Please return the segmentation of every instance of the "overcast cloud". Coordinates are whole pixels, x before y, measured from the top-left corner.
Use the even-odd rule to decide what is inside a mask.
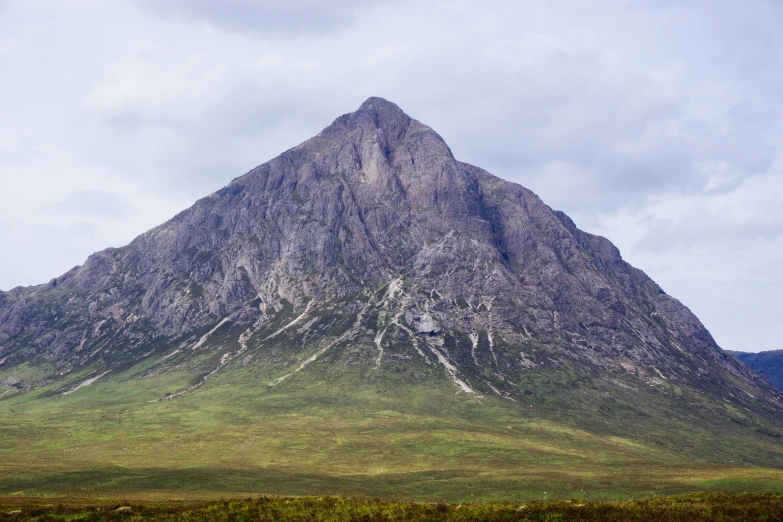
[[[369,95],[384,96],[443,135],[457,157],[536,191],[549,205],[568,212],[582,229],[608,236],[629,260],[695,311],[724,348],[748,351],[782,349],[783,328],[778,305],[783,288],[783,113],[783,4],[774,0],[633,1],[629,0],[494,1],[224,0],[128,0],[109,2],[78,0],[0,0],[0,289],[45,282],[105,247],[122,245],[241,174],[317,133],[337,116],[356,109]]]

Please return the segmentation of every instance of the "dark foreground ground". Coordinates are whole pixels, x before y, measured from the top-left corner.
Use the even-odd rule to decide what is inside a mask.
[[[354,498],[321,497],[287,498],[258,498],[200,503],[192,501],[144,503],[103,500],[0,497],[0,521],[33,520],[47,521],[60,520],[108,521],[120,520],[225,521],[471,521],[599,521],[732,521],[736,520],[783,521],[783,494],[731,494],[697,493],[686,495],[613,502],[594,502],[582,500],[566,500],[547,502],[453,504],[433,503],[406,503]]]

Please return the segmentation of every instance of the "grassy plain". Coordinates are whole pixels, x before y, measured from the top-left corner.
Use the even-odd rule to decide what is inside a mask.
[[[517,401],[486,393],[479,397],[458,391],[441,367],[389,356],[376,368],[376,347],[357,344],[326,352],[314,363],[275,386],[270,385],[320,348],[301,339],[278,337],[250,347],[251,361],[235,357],[199,387],[178,397],[171,395],[200,382],[226,354],[237,352],[237,339],[245,327],[227,324],[212,334],[209,344],[174,356],[172,344],[155,347],[144,356],[116,361],[114,370],[85,387],[74,386],[104,373],[102,367],[87,366],[32,389],[0,388],[0,495],[20,497],[121,498],[143,500],[202,500],[253,495],[318,495],[359,496],[399,501],[472,502],[567,499],[618,500],[702,491],[729,492],[783,492],[783,440],[768,419],[674,385],[644,386],[574,368],[527,370],[519,376]],[[44,361],[0,371],[0,380],[13,374],[33,383],[57,370]],[[415,355],[411,346],[398,345],[394,350]],[[273,331],[288,319],[282,318],[268,327]],[[353,324],[348,316],[330,324]]]
[[[671,407],[665,395],[646,402],[632,397],[634,408],[615,399],[590,398],[588,391],[547,377],[526,405],[489,395],[479,399],[460,393],[443,374],[434,370],[425,380],[389,369],[378,372],[335,364],[315,364],[277,386],[269,387],[270,372],[235,364],[214,375],[202,388],[171,400],[161,399],[193,382],[194,376],[185,372],[162,373],[146,379],[129,379],[130,373],[112,375],[65,395],[54,395],[52,386],[24,392],[12,390],[0,402],[0,495],[91,497],[102,496],[135,499],[204,499],[262,494],[363,496],[405,501],[452,502],[538,500],[579,498],[616,500],[700,491],[783,492],[781,438],[748,436],[748,430],[727,422],[723,432],[713,426],[695,427],[693,422],[654,410]],[[578,393],[582,410],[567,409],[564,404],[575,399]]]

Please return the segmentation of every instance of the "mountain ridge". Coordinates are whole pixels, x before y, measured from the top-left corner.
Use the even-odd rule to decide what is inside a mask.
[[[317,135],[242,176],[122,248],[104,250],[46,285],[0,294],[0,339],[6,360],[17,339],[33,329],[38,337],[32,344],[54,359],[82,348],[109,322],[121,323],[114,335],[151,341],[159,335],[178,336],[223,319],[249,320],[255,312],[247,304],[258,299],[276,309],[285,300],[299,310],[307,302],[344,297],[368,284],[387,284],[412,265],[426,281],[445,283],[456,303],[461,285],[467,285],[476,307],[505,298],[506,312],[513,307],[537,308],[524,322],[521,334],[507,327],[506,337],[531,340],[531,330],[562,342],[563,321],[571,337],[591,337],[588,323],[601,330],[624,329],[622,342],[611,332],[597,331],[603,344],[613,335],[615,366],[653,378],[664,378],[660,368],[639,364],[654,349],[673,373],[683,368],[674,361],[685,343],[700,347],[703,356],[756,388],[764,382],[724,356],[708,332],[686,307],[668,296],[642,272],[624,262],[618,250],[606,239],[583,232],[563,213],[550,210],[533,192],[456,160],[440,136],[386,100],[370,97],[356,112],[343,115]],[[75,290],[67,303],[48,303],[63,315],[73,314],[78,325],[59,328],[56,320],[40,341],[41,322],[25,323],[25,315],[43,319],[42,307],[26,307],[20,303],[64,293],[63,288]],[[457,256],[442,253],[446,244],[460,248],[460,256],[472,256],[473,268],[490,280],[486,289],[472,276],[457,282],[441,280],[433,266],[458,262]],[[650,318],[626,317],[630,305],[623,301],[642,296]],[[648,348],[625,356],[616,353],[633,338]],[[522,296],[513,305],[498,289],[515,287]],[[581,353],[582,359],[604,366],[606,350],[597,355]],[[476,335],[486,321],[474,314],[468,335]],[[79,292],[90,296],[78,311],[69,306]],[[660,340],[676,329],[683,337],[665,347]],[[493,283],[489,268],[480,263],[489,263],[502,284]],[[617,283],[625,285],[623,297],[617,294]],[[271,223],[281,228],[277,233],[266,230]],[[545,290],[539,292],[526,278]],[[616,270],[622,278],[610,280]]]
[[[758,352],[748,352],[726,351],[744,363],[753,370],[761,375],[772,385],[779,390],[783,390],[783,350],[770,350]]]

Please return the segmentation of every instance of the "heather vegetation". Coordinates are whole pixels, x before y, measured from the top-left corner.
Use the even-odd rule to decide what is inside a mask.
[[[7,498],[0,500],[0,521],[32,520],[129,521],[154,520],[185,521],[244,521],[339,522],[354,521],[371,522],[458,521],[462,522],[581,521],[705,521],[764,520],[783,520],[783,496],[767,494],[693,494],[683,496],[612,502],[585,501],[576,499],[544,502],[482,503],[447,504],[443,503],[408,503],[356,498],[316,497],[292,498],[251,498],[243,500],[224,500],[205,503],[184,502],[152,503],[76,501],[54,503],[50,500],[30,501]]]

